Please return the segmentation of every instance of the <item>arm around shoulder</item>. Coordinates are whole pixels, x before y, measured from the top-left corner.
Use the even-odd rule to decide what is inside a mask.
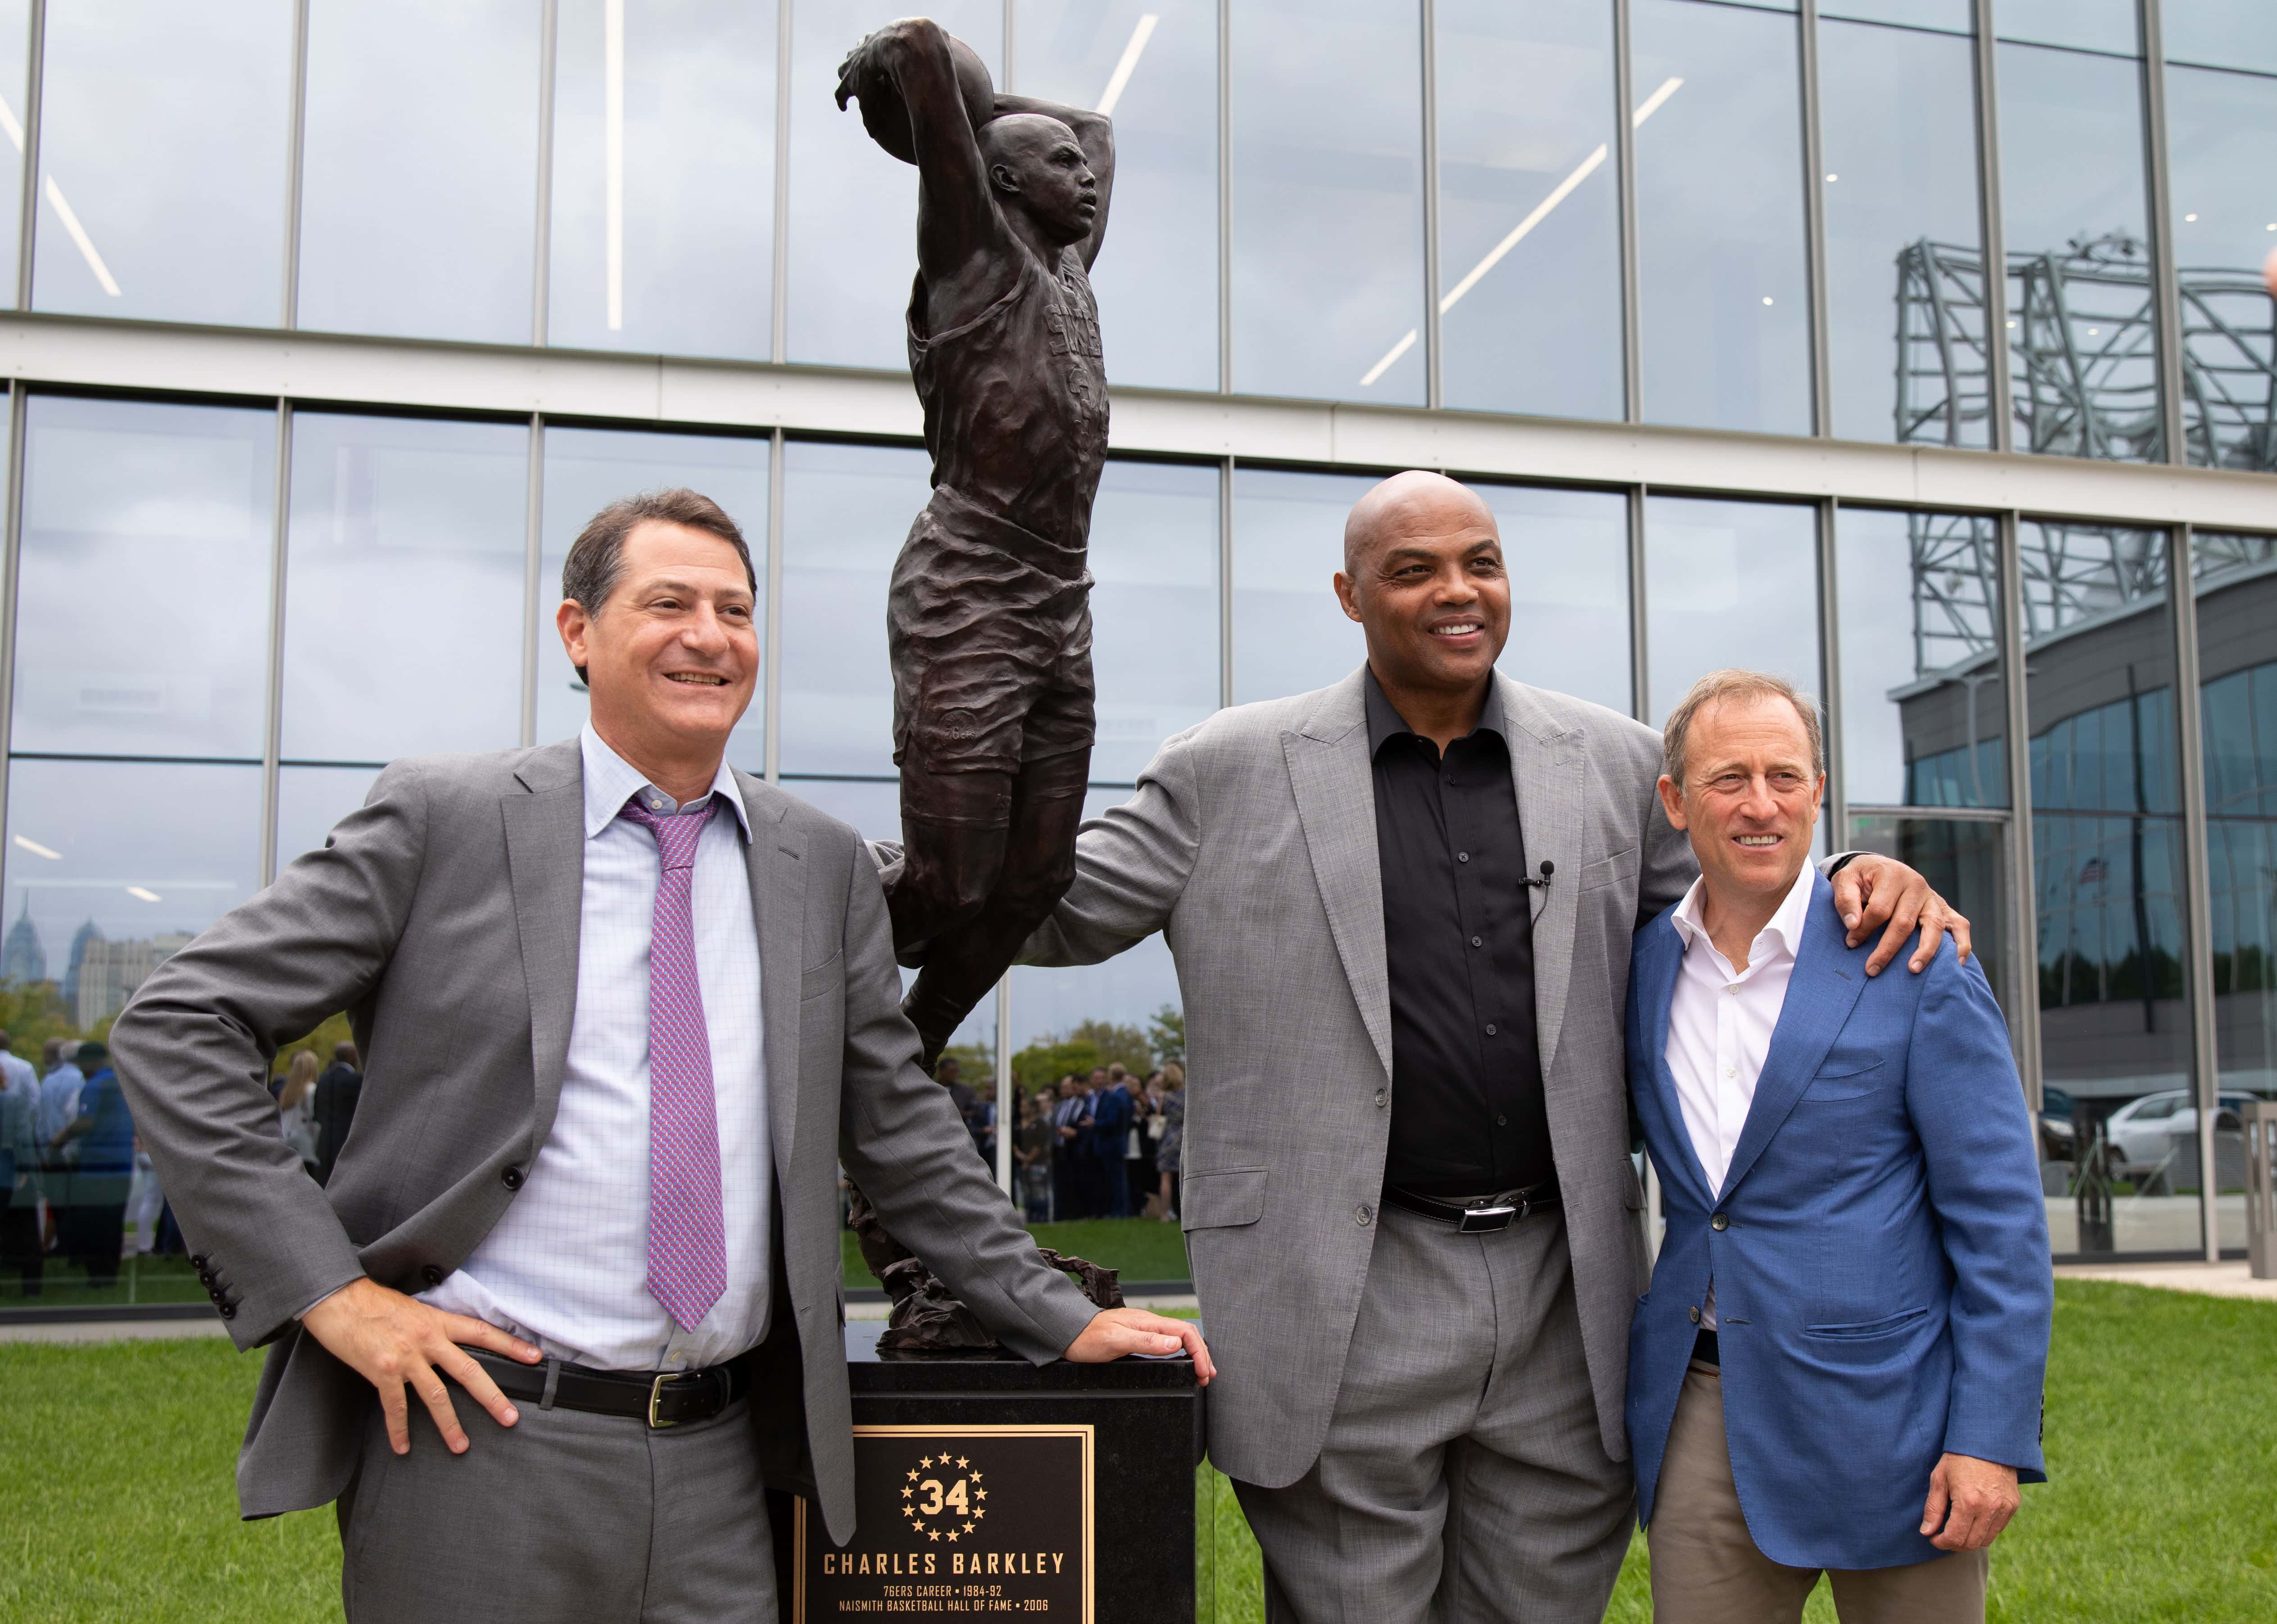
[[[1101,962],[1164,928],[1191,880],[1200,851],[1203,819],[1193,734],[1174,736],[1141,774],[1131,797],[1085,823],[1078,837],[1074,880],[1046,923],[1031,936],[1019,955],[1020,964],[1065,965]]]

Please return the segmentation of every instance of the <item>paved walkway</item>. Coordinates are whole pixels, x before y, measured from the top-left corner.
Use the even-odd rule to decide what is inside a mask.
[[[2192,1262],[2065,1264],[2054,1269],[2058,1277],[2106,1281],[2225,1297],[2277,1301],[2277,1280],[2250,1278],[2248,1263],[2242,1262]]]

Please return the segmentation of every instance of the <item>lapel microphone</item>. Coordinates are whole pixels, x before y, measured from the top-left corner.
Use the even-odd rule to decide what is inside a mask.
[[[1554,865],[1550,860],[1545,859],[1539,864],[1539,878],[1524,880],[1520,881],[1522,887],[1546,890],[1550,888],[1554,872]]]

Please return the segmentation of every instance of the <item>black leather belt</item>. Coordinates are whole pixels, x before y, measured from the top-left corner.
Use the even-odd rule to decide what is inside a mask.
[[[689,1371],[644,1373],[604,1372],[562,1361],[528,1365],[474,1348],[464,1348],[507,1397],[522,1401],[546,1403],[562,1407],[643,1421],[653,1430],[711,1420],[747,1395],[750,1380],[747,1360]]]
[[[1459,1234],[1498,1232],[1538,1210],[1562,1204],[1560,1193],[1554,1182],[1511,1192],[1474,1203],[1457,1204],[1441,1201],[1386,1185],[1382,1190],[1383,1203],[1433,1220],[1451,1224]]]

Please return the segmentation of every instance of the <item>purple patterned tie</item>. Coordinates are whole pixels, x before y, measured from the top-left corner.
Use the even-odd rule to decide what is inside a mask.
[[[650,1132],[649,1290],[682,1330],[692,1330],[725,1292],[725,1262],[714,1079],[693,936],[690,900],[692,868],[699,839],[719,805],[708,796],[703,804],[672,816],[658,816],[630,800],[620,815],[651,831],[663,865],[652,916],[650,1003],[651,1128]]]

